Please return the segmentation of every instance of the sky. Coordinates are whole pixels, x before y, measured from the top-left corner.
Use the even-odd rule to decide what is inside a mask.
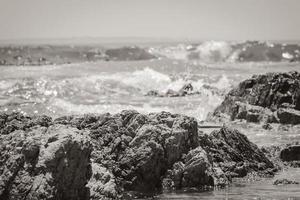
[[[300,40],[300,0],[146,0],[27,0],[0,0],[0,40],[15,39],[58,38],[97,37],[131,37],[164,38],[199,39],[207,40]]]

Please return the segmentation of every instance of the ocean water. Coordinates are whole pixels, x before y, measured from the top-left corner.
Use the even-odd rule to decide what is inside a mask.
[[[194,117],[201,121],[221,103],[226,93],[244,79],[249,78],[254,74],[259,74],[269,72],[281,72],[295,70],[300,70],[300,63],[279,62],[275,63],[263,62],[249,62],[245,63],[231,62],[218,62],[202,64],[204,62],[187,62],[181,59],[173,58],[162,58],[157,60],[139,61],[117,61],[60,65],[48,66],[0,66],[0,111],[10,112],[17,111],[27,114],[45,114],[54,117],[73,114],[96,113],[117,113],[126,109],[134,109],[143,113],[166,111],[183,114]],[[273,179],[265,179],[254,182],[236,182],[231,186],[225,189],[198,193],[189,193],[183,192],[162,194],[156,198],[160,199],[300,199],[300,185],[288,186],[273,186],[271,183]],[[297,130],[289,133],[281,133],[257,132],[254,128],[244,127],[243,132],[253,141],[259,145],[267,145],[275,143],[283,143],[300,139]],[[177,91],[187,83],[191,83],[198,94],[182,97],[160,97],[146,96],[147,92],[154,90],[165,92],[170,89]],[[296,170],[285,172],[289,175],[298,174],[296,178],[299,182],[300,172]],[[283,176],[282,172],[277,176]]]

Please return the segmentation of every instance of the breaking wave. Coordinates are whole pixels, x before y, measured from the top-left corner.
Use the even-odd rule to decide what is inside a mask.
[[[210,63],[233,62],[273,62],[288,61],[292,62],[296,61],[300,61],[300,46],[296,44],[275,44],[266,42],[250,41],[243,42],[239,43],[235,42],[215,41],[208,41],[198,44],[181,44],[174,46],[166,46],[154,48],[155,47],[150,48],[149,52],[157,56],[165,57],[170,59],[174,59],[186,61],[186,62],[193,61],[193,62],[197,61],[200,63]]]
[[[149,112],[168,111],[190,115],[202,120],[206,117],[207,113],[211,111],[221,102],[226,91],[230,89],[231,85],[230,80],[225,76],[219,76],[211,77],[203,74],[181,75],[176,76],[156,71],[150,68],[146,68],[132,72],[99,73],[101,74],[77,77],[65,78],[55,78],[45,77],[1,80],[0,85],[0,110],[20,111],[26,113],[43,113],[55,116],[68,114],[97,113],[109,112],[115,113],[125,109],[134,109],[145,113]],[[151,90],[157,90],[163,92],[170,90],[178,91],[187,83],[192,84],[195,91],[197,91],[197,95],[184,97],[172,98],[167,97],[163,98],[145,96],[145,94]]]

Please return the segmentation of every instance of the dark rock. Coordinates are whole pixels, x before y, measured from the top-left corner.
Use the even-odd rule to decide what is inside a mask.
[[[166,97],[183,97],[183,96],[199,94],[199,92],[198,91],[194,91],[194,89],[191,83],[188,83],[184,85],[183,86],[180,90],[176,91],[171,89],[168,90],[164,93],[160,92],[156,90],[152,90],[147,93],[146,96]]]
[[[299,184],[299,182],[294,181],[286,179],[278,179],[274,181],[273,184],[274,185],[280,185],[295,184]]]
[[[214,163],[214,166],[220,167],[226,174],[235,177],[242,177],[246,176],[250,172],[259,172],[268,171],[268,169],[274,169],[274,165],[257,146],[248,140],[246,136],[240,133],[236,130],[229,129],[229,128],[224,127],[217,131],[213,131],[210,135],[206,136],[204,135],[200,141],[201,145],[212,158],[212,162]]]
[[[120,60],[124,61],[129,60],[146,60],[155,59],[156,57],[144,49],[136,46],[131,46],[133,47],[125,47],[113,49],[109,49],[105,51],[106,56],[107,55],[109,60]]]
[[[195,149],[190,151],[187,155],[185,159],[185,166],[183,172],[182,183],[182,187],[187,187],[208,186],[214,186],[213,172],[212,165],[211,161],[209,161],[207,154],[201,147],[199,147]]]
[[[300,111],[292,109],[282,108],[280,108],[279,110],[278,108],[277,115],[280,123],[285,124],[300,124]]]
[[[300,159],[300,145],[293,145],[291,146],[290,146],[281,150],[280,154],[280,158],[284,161],[299,161]]]
[[[209,187],[224,187],[230,183],[230,179],[224,173],[220,168],[214,168],[213,163],[209,156],[201,147],[197,147],[197,148],[190,151],[186,156],[183,161],[176,162],[171,169],[167,171],[165,178],[163,180],[163,186],[164,190],[171,190],[185,188],[191,188],[196,187],[194,188]]]
[[[155,90],[150,90],[152,91],[147,92],[146,96],[160,96],[159,91]]]
[[[223,114],[229,115],[231,120],[240,119],[244,119],[248,121],[261,122],[275,122],[297,124],[299,123],[300,97],[300,74],[297,72],[291,72],[287,73],[270,73],[263,75],[254,76],[250,79],[244,81],[239,84],[239,86],[230,91],[226,96],[225,99],[219,107],[218,106],[212,115],[217,118]],[[292,118],[292,120],[287,120],[288,116]],[[289,109],[282,109],[287,107]],[[278,116],[280,119],[277,118],[277,114]]]
[[[8,114],[4,113],[0,113],[0,135],[3,134],[8,134],[16,130],[26,130],[32,127],[37,126],[43,126],[47,127],[51,125],[52,121],[52,118],[44,115],[38,116],[26,116],[20,113],[14,113]]]
[[[141,114],[135,111],[128,110],[112,115],[108,113],[99,115],[65,116],[53,120],[45,116],[26,116],[16,113],[0,115],[1,123],[0,148],[1,152],[0,159],[0,197],[4,199],[10,197],[14,199],[18,193],[25,199],[48,199],[52,198],[61,199],[119,199],[131,193],[142,194],[157,192],[169,187],[174,189],[222,186],[229,184],[231,177],[242,177],[252,172],[260,172],[271,171],[275,169],[271,161],[252,143],[243,135],[237,131],[224,127],[207,135],[198,131],[198,123],[194,118],[166,112],[145,114]]]
[[[0,135],[0,149],[1,153],[0,158],[0,199],[88,199],[89,192],[85,185],[89,180],[91,172],[89,167],[90,163],[89,159],[92,147],[86,134],[82,131],[76,129],[63,126],[52,126],[47,129],[43,127],[37,128],[27,132],[21,130],[12,132],[9,135]]]
[[[272,130],[273,129],[272,125],[268,124],[270,123],[266,123],[262,125],[262,128],[266,130]]]

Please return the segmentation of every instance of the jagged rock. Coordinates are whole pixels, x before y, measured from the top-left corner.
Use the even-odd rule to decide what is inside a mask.
[[[186,187],[209,186],[214,186],[212,163],[209,160],[206,152],[200,147],[197,148],[192,150],[187,154],[187,155],[185,159],[185,166],[183,171],[182,186],[182,187]]]
[[[108,198],[112,199],[116,199],[120,197],[120,192],[118,187],[117,186],[116,181],[114,175],[105,168],[96,163],[92,163],[92,172],[93,172],[92,176],[87,185],[90,189],[90,200],[108,199]]]
[[[0,113],[0,135],[3,134],[8,134],[16,130],[27,130],[32,127],[37,126],[43,126],[47,127],[51,125],[52,121],[52,118],[44,115],[38,116],[26,116],[20,113],[12,113],[10,114]]]
[[[280,185],[295,184],[299,184],[299,182],[286,179],[278,179],[274,181],[273,184],[274,185]]]
[[[216,167],[220,167],[228,176],[235,177],[242,177],[246,176],[250,172],[266,172],[266,176],[270,173],[275,169],[273,164],[256,145],[249,141],[246,136],[235,130],[230,129],[226,127],[222,127],[219,131],[214,131],[209,135],[205,135],[201,136],[200,144],[207,153],[212,157],[212,161]]]
[[[284,161],[299,161],[300,159],[300,145],[293,145],[291,146],[290,146],[281,150],[280,154],[280,158]]]
[[[42,127],[38,127],[27,132],[20,130],[14,131],[7,135],[0,135],[0,149],[1,153],[0,158],[0,199],[79,199],[88,199],[88,190],[85,186],[90,177],[91,172],[89,167],[90,163],[89,159],[92,148],[88,138],[85,133],[74,128],[65,127],[66,126],[52,126],[48,128]]]
[[[244,119],[248,122],[256,122],[254,123],[261,122],[277,122],[276,116],[268,109],[263,108],[259,106],[256,106],[243,103],[239,102],[236,102],[235,105],[234,110],[232,110],[232,115],[230,116],[232,120],[239,119]]]
[[[300,74],[297,72],[290,72],[288,73],[268,73],[264,75],[253,76],[253,77],[240,83],[239,86],[230,91],[226,96],[225,99],[219,107],[217,107],[213,114],[217,118],[223,114],[230,115],[231,120],[238,119],[245,119],[248,121],[266,121],[266,117],[268,122],[274,122],[298,124],[299,122],[300,98]],[[285,120],[287,116],[293,117],[291,121]],[[242,104],[244,107],[240,108]],[[277,114],[279,118],[278,122]],[[287,108],[289,109],[282,109]]]
[[[39,117],[24,116],[16,113],[1,115],[1,131],[13,123],[17,124],[14,129],[8,130],[0,135],[1,148],[0,165],[0,191],[1,197],[13,197],[20,192],[30,199],[46,199],[50,198],[63,199],[113,199],[122,198],[128,193],[135,192],[139,193],[158,192],[166,185],[176,189],[195,187],[199,188],[207,186],[223,186],[228,184],[233,176],[244,176],[251,172],[262,172],[274,170],[274,166],[255,145],[239,132],[224,127],[208,135],[198,132],[198,123],[194,118],[167,112],[144,114],[129,110],[113,115],[108,113],[97,115],[93,114],[78,116],[64,116],[53,120],[45,116]]]
[[[220,168],[214,168],[212,161],[204,150],[200,146],[195,149],[191,150],[185,157],[183,161],[176,162],[173,166],[171,170],[166,173],[166,177],[164,178],[163,183],[164,190],[170,190],[186,188],[196,187],[214,187],[218,186],[222,187],[230,183],[230,179],[224,173]]]
[[[124,111],[119,114],[113,115],[107,114],[95,116],[90,115],[80,116],[63,117],[55,120],[54,123],[70,124],[80,129],[90,129],[90,134],[94,148],[92,155],[94,162],[101,164],[119,178],[117,184],[121,185],[127,190],[139,191],[144,192],[157,190],[161,188],[161,177],[164,175],[168,168],[181,159],[183,154],[187,154],[192,149],[198,147],[198,132],[197,123],[194,118],[163,112],[156,114],[143,115],[133,111]]]

